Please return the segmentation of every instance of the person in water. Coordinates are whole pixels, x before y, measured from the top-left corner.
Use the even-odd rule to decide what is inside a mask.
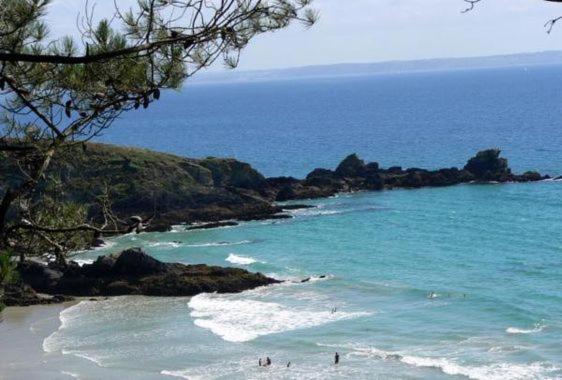
[[[338,352],[335,353],[334,361],[336,365],[339,364],[340,357]]]
[[[260,368],[262,365],[262,360],[263,359],[259,358],[259,363],[258,361]]]
[[[266,365],[269,366],[273,363],[272,362],[270,358],[268,356],[266,359]]]
[[[289,368],[291,366],[291,362],[289,361],[287,364],[287,368]]]

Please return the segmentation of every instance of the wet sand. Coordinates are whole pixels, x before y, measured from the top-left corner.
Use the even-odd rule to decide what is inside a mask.
[[[133,371],[123,371],[102,367],[88,360],[71,355],[64,355],[59,352],[46,353],[43,349],[43,340],[59,328],[60,324],[59,315],[62,310],[77,303],[75,301],[57,305],[45,305],[26,307],[9,307],[2,312],[0,326],[0,380],[28,380],[39,379],[43,380],[76,379],[111,379],[128,378],[132,375],[136,378],[147,378],[145,373],[138,374]],[[152,377],[161,377],[157,375]]]

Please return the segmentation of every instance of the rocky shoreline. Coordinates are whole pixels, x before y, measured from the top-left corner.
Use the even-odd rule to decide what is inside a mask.
[[[132,201],[128,192],[116,200],[117,210],[122,214],[127,213],[136,215],[147,214],[150,208],[157,211],[148,231],[167,231],[175,224],[187,224],[186,230],[192,230],[233,226],[239,221],[292,218],[286,211],[311,207],[305,204],[277,205],[278,202],[329,197],[341,192],[374,191],[389,189],[451,186],[463,183],[479,183],[532,182],[551,178],[536,172],[513,174],[505,158],[500,157],[500,150],[491,149],[479,152],[461,169],[453,168],[430,170],[415,168],[403,169],[399,167],[381,168],[377,162],[366,163],[354,154],[345,158],[335,170],[315,169],[303,179],[288,177],[266,178],[247,164],[232,160],[208,159],[204,161],[195,161],[156,153],[147,161],[147,152],[142,151],[145,165],[154,165],[153,159],[165,167],[190,169],[182,172],[185,177],[172,179],[158,171],[151,183],[159,190],[157,206],[138,200]],[[72,261],[63,267],[31,261],[19,265],[20,283],[6,288],[4,302],[7,306],[55,303],[63,302],[74,296],[86,297],[128,295],[171,296],[190,296],[205,292],[234,293],[280,282],[259,273],[255,274],[241,269],[164,263],[152,258],[138,249],[129,249],[119,254],[99,257],[93,264],[81,266]],[[110,170],[107,175],[111,181],[124,181],[128,178],[114,178],[115,173]],[[80,199],[80,192],[69,191],[71,199]],[[142,181],[147,176],[142,172],[141,188],[151,185]],[[174,182],[184,181],[185,188],[174,186]],[[76,189],[68,179],[69,189]],[[134,184],[135,173],[128,181]],[[129,156],[127,166],[134,162]],[[82,175],[89,171],[83,168]],[[102,152],[109,147],[103,146]]]
[[[194,221],[187,228],[188,230],[212,228],[236,225],[238,221],[292,218],[285,212],[297,209],[311,207],[305,204],[279,205],[277,202],[324,198],[340,193],[363,191],[378,191],[396,189],[413,189],[427,187],[442,187],[470,183],[534,182],[549,179],[550,176],[531,171],[520,174],[514,174],[509,167],[507,159],[500,157],[500,149],[491,149],[478,152],[462,169],[456,167],[433,170],[414,168],[404,169],[398,166],[382,169],[377,162],[366,163],[355,154],[349,155],[333,170],[319,168],[312,171],[303,179],[288,177],[257,178],[256,181],[247,181],[245,190],[253,192],[253,199],[260,199],[268,205],[259,215],[252,212],[246,213],[239,209],[235,217],[225,220],[218,220],[214,217],[202,217]],[[164,213],[158,223],[158,230],[168,230],[177,219],[167,220]],[[255,172],[256,176],[262,176]]]
[[[48,265],[34,261],[27,261],[19,265],[18,269],[20,276],[19,284],[6,287],[4,299],[5,306],[24,306],[65,302],[75,297],[98,297],[132,295],[161,296],[191,296],[206,292],[229,293],[236,293],[262,286],[280,283],[280,281],[265,276],[260,273],[252,273],[242,269],[200,265],[187,265],[176,263],[165,263],[155,259],[137,248],[133,248],[114,255],[100,256],[94,263],[81,266],[71,261],[64,268],[53,263]]]
[[[465,166],[461,169],[454,167],[435,170],[429,170],[417,168],[404,169],[398,166],[385,169],[380,167],[377,162],[366,163],[355,154],[350,155],[343,160],[335,170],[321,169],[316,169],[309,173],[305,179],[301,180],[290,177],[267,178],[267,182],[274,192],[276,201],[284,201],[319,198],[331,196],[342,192],[365,191],[376,191],[401,188],[410,189],[426,187],[441,187],[473,182],[484,183],[527,182],[538,181],[550,178],[549,176],[530,171],[522,174],[513,174],[508,165],[507,159],[500,157],[501,150],[495,149],[489,149],[477,153],[474,157],[470,158]]]

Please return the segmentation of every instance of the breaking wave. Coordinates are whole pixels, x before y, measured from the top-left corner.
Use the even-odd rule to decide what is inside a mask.
[[[370,313],[360,312],[335,312],[306,309],[292,309],[277,303],[245,299],[236,299],[229,295],[209,294],[205,293],[193,297],[187,305],[192,309],[191,316],[195,319],[194,323],[198,326],[209,330],[227,341],[234,342],[247,342],[262,336],[318,326],[337,321],[349,319],[370,315]]]
[[[253,258],[249,257],[239,256],[234,254],[230,254],[225,260],[231,263],[241,265],[250,265],[259,262],[259,261]]]

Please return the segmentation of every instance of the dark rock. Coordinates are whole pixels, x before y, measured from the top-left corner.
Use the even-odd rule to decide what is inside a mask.
[[[306,209],[315,208],[316,206],[301,204],[294,204],[290,205],[284,205],[280,206],[284,212],[285,211],[297,210]]]
[[[372,163],[368,163],[365,167],[365,172],[368,174],[373,174],[378,173],[380,169],[379,164],[380,163],[374,162],[370,162]]]
[[[271,177],[266,180],[269,186],[276,188],[298,184],[302,181],[293,177]]]
[[[136,295],[140,294],[138,287],[135,287],[125,280],[118,280],[109,283],[105,288],[103,292],[104,295],[114,296],[127,295]]]
[[[112,255],[107,256],[100,256],[91,264],[86,264],[82,266],[80,273],[74,273],[76,272],[69,273],[72,277],[81,274],[91,277],[100,277],[105,275],[111,272],[116,261],[116,257]]]
[[[365,179],[364,184],[365,190],[369,190],[376,191],[381,190],[383,189],[385,185],[385,181],[383,177],[379,174],[377,173],[373,173],[375,174],[368,174]]]
[[[285,201],[290,200],[299,199],[298,195],[293,186],[284,186],[280,188],[280,189],[277,193],[275,201]]]
[[[276,200],[278,201],[295,200],[314,199],[328,197],[345,190],[344,183],[339,182],[335,183],[330,183],[326,185],[317,184],[315,185],[306,182],[301,184],[290,187],[283,188],[278,194]]]
[[[45,264],[30,260],[18,264],[17,270],[22,281],[34,289],[41,291],[48,291],[54,289],[64,274],[59,271],[52,269],[45,265]]]
[[[315,169],[307,175],[306,179],[309,180],[317,178],[322,178],[333,179],[336,177],[336,173],[332,171],[327,169],[326,169],[319,168]]]
[[[351,154],[344,159],[338,166],[335,171],[335,174],[341,177],[353,177],[360,176],[364,174],[365,168],[365,164],[363,160],[359,159],[356,154]]]
[[[40,305],[61,303],[73,300],[73,297],[60,295],[56,295],[52,296],[39,294],[32,288],[28,285],[24,284],[14,284],[5,286],[4,290],[4,294],[1,301],[5,306],[23,306]]]
[[[168,222],[164,220],[156,220],[156,221],[149,222],[151,223],[146,227],[145,231],[148,232],[168,232],[172,230],[172,225]]]
[[[91,246],[95,248],[96,247],[102,247],[105,243],[103,239],[99,237],[95,237],[97,238],[94,238],[91,244]]]
[[[509,168],[507,159],[499,157],[501,152],[499,149],[488,149],[477,153],[477,154],[468,161],[464,168],[468,172],[472,173],[477,180],[494,181],[503,181],[508,180],[511,174],[511,170]]]
[[[100,257],[93,264],[83,266],[80,272],[65,272],[61,278],[54,284],[50,284],[48,289],[41,289],[43,293],[90,297],[124,295],[183,296],[190,296],[203,292],[238,292],[280,282],[267,277],[259,273],[255,274],[241,269],[215,267],[204,265],[169,264],[158,261],[138,249],[131,249],[116,255]],[[27,285],[19,289],[10,290],[8,298],[9,305],[61,302],[69,298],[65,296],[45,296],[35,295],[35,290]],[[34,270],[37,277],[46,276],[47,270]],[[32,282],[38,284],[48,283],[45,279],[35,278]]]
[[[402,181],[402,186],[408,188],[418,188],[423,187],[426,183],[426,182],[424,178],[425,173],[424,172],[416,171],[410,171],[405,177]]]
[[[548,178],[543,177],[540,173],[532,171],[528,171],[521,175],[515,176],[515,179],[520,182],[530,182],[539,181]]]
[[[277,214],[269,215],[271,214],[266,214],[264,215],[252,215],[245,217],[239,218],[240,221],[251,221],[268,220],[285,219],[289,219],[293,218],[293,216],[288,214]]]
[[[157,260],[143,252],[140,248],[134,248],[123,251],[119,254],[111,270],[113,274],[118,275],[137,276],[150,275],[164,272],[168,269],[166,264]]]
[[[388,174],[403,174],[403,171],[401,166],[394,166],[385,170],[384,172]]]

